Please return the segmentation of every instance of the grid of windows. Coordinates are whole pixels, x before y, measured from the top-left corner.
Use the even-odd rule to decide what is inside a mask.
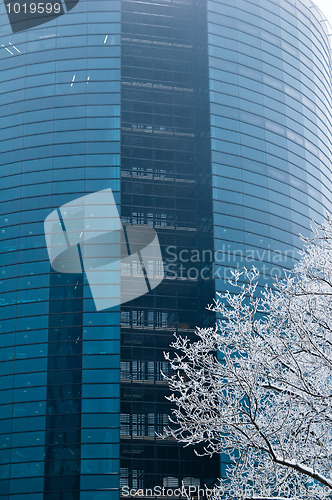
[[[167,278],[151,293],[121,307],[121,484],[132,487],[152,488],[156,485],[163,486],[171,476],[177,484],[194,474],[198,482],[211,485],[218,476],[218,457],[198,460],[194,453],[171,440],[163,441],[154,433],[161,433],[170,412],[170,405],[165,399],[168,389],[160,371],[168,372],[163,353],[168,350],[175,330],[192,336],[196,325],[212,322],[215,317],[206,315],[206,305],[214,295],[214,285],[211,275],[212,262],[208,263],[210,278],[203,283],[197,276],[187,277],[192,264],[175,258],[171,253],[197,251],[213,245],[212,232],[211,175],[209,140],[206,10],[206,1],[183,0],[171,2],[123,0],[122,5],[122,102],[121,109],[122,143],[121,196],[123,221],[134,224],[154,226],[160,240]],[[194,272],[200,264],[194,263]]]

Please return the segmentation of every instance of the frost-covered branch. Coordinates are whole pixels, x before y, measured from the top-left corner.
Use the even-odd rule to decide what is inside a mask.
[[[209,309],[215,311],[219,319],[216,328],[197,328],[197,342],[177,335],[172,346],[174,354],[164,354],[174,372],[168,379],[172,393],[169,399],[175,404],[168,433],[186,446],[203,444],[205,454],[224,453],[229,457],[228,481],[222,481],[222,492],[212,498],[241,500],[250,499],[268,499],[319,500],[332,498],[332,309],[332,223],[330,218],[327,225],[314,229],[314,238],[307,241],[298,266],[282,280],[276,282],[274,289],[265,288],[261,293],[257,287],[258,270],[233,271],[233,278],[230,282],[236,293],[229,291],[219,297]]]

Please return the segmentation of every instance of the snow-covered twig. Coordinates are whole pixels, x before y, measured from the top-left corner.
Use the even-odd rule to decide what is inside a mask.
[[[274,289],[265,288],[260,294],[257,287],[258,269],[234,271],[231,283],[237,293],[228,292],[221,296],[209,307],[221,318],[216,328],[197,328],[197,342],[177,335],[172,345],[175,355],[165,354],[173,370],[173,375],[167,377],[172,393],[169,398],[174,404],[172,419],[167,433],[186,445],[204,444],[204,454],[226,453],[229,457],[228,479],[223,481],[223,494],[214,494],[214,499],[255,500],[320,500],[332,498],[332,238],[332,221],[329,217],[327,225],[315,228],[314,238],[309,240],[295,269],[282,280],[276,281]]]

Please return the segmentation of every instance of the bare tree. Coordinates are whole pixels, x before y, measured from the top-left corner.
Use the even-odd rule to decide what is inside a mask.
[[[320,500],[332,497],[332,226],[332,221],[329,217],[327,224],[313,229],[315,237],[307,242],[300,261],[291,273],[286,273],[284,280],[277,280],[273,289],[266,287],[261,292],[257,284],[258,272],[255,268],[241,272],[234,271],[230,282],[235,288],[235,292],[222,295],[208,308],[217,313],[218,323],[216,328],[197,328],[197,342],[178,336],[172,346],[176,351],[173,355],[166,353],[166,358],[175,372],[167,377],[172,393],[169,398],[175,405],[170,425],[166,433],[186,445],[204,444],[204,454],[226,453],[229,464],[226,480],[221,480],[218,492],[212,497],[229,499]]]

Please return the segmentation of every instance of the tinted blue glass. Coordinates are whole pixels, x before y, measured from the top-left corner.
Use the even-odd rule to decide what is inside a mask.
[[[330,49],[324,21],[309,0],[279,3],[271,0],[186,0],[175,2],[124,0],[80,1],[70,13],[27,31],[12,34],[2,1],[0,5],[0,28],[5,42],[0,51],[0,239],[1,243],[0,282],[0,498],[4,500],[100,500],[118,498],[120,469],[122,486],[153,486],[174,477],[181,481],[185,475],[212,485],[220,465],[214,460],[203,461],[174,443],[161,443],[154,433],[162,431],[169,408],[164,399],[167,389],[162,383],[163,350],[167,349],[175,330],[192,336],[195,325],[214,322],[204,309],[215,291],[225,290],[230,268],[256,265],[263,273],[263,283],[293,265],[302,244],[296,235],[306,234],[311,219],[321,220],[325,208],[331,210],[330,146],[331,142],[331,70]],[[124,221],[156,227],[164,251],[171,242],[188,257],[188,248],[215,252],[215,275],[207,261],[208,280],[174,280],[170,271],[162,287],[155,292],[119,309],[96,312],[89,288],[82,274],[69,277],[51,272],[43,234],[43,221],[52,210],[71,200],[111,186]],[[120,349],[121,353],[121,466],[120,461]]]
[[[298,233],[307,234],[311,219],[322,221],[325,209],[331,210],[331,182],[330,159],[331,129],[324,125],[331,122],[331,103],[327,96],[331,88],[330,71],[331,63],[328,40],[318,12],[314,16],[310,5],[302,4],[298,10],[291,6],[288,11],[274,2],[237,0],[235,10],[233,1],[216,0],[208,2],[210,77],[211,119],[214,219],[216,248],[221,247],[230,240],[235,243],[234,249],[223,263],[223,274],[227,277],[227,269],[255,264],[263,272],[263,282],[270,281],[273,274],[281,274],[281,268],[291,266],[298,257],[296,250],[302,246]],[[218,287],[224,289],[227,285],[218,279]],[[236,108],[244,111],[236,115]],[[257,15],[251,14],[254,7]],[[234,254],[236,247],[240,252]],[[242,224],[237,221],[241,216]]]
[[[115,401],[119,396],[119,311],[114,310],[99,318],[99,328],[104,327],[104,336],[83,334],[94,326],[94,317],[84,305],[86,300],[91,301],[90,292],[82,281],[77,288],[73,282],[59,279],[50,269],[43,233],[43,221],[52,210],[65,203],[88,193],[111,187],[115,194],[119,191],[120,165],[120,30],[120,1],[99,1],[94,3],[81,2],[69,13],[34,29],[12,35],[4,9],[0,5],[0,21],[3,38],[11,48],[0,52],[0,84],[2,105],[0,115],[1,211],[1,293],[1,331],[9,333],[1,336],[1,374],[17,373],[9,386],[7,376],[2,376],[1,417],[1,433],[6,431],[8,422],[12,421],[12,435],[2,434],[7,450],[3,450],[1,475],[0,497],[39,499],[39,492],[45,491],[44,500],[49,493],[61,495],[61,491],[72,490],[72,498],[79,498],[79,489],[96,490],[110,471],[105,467],[89,469],[89,457],[85,457],[81,475],[81,425],[87,432],[94,422],[85,422],[82,413],[94,411],[94,421],[98,421],[98,415],[108,415],[103,427],[113,427],[112,442],[118,442],[119,406]],[[116,487],[119,468],[111,464],[118,464],[119,450],[113,448],[107,463],[114,474],[111,487]],[[105,354],[105,368],[112,367],[107,378],[97,376],[102,368],[92,354]],[[72,305],[62,311],[57,308],[58,300],[65,297],[74,299],[71,304],[80,304],[79,311]],[[96,383],[91,386],[82,384],[92,367],[96,374]],[[91,432],[89,447],[101,438]],[[92,458],[104,458],[105,452]],[[109,43],[103,43],[107,34]]]

